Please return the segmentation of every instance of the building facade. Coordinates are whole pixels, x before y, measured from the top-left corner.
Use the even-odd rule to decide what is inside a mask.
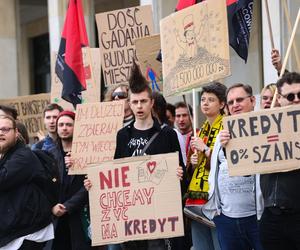
[[[50,91],[51,81],[50,69],[51,51],[58,51],[61,33],[63,27],[68,0],[0,0],[0,18],[1,22],[0,31],[0,84],[1,88],[0,95],[1,99]],[[231,67],[232,75],[223,81],[228,86],[236,82],[244,82],[252,85],[256,94],[258,94],[263,85],[276,81],[277,75],[271,63],[271,50],[269,30],[265,6],[265,1],[254,0],[252,32],[251,30],[249,55],[247,65],[231,48]],[[91,48],[98,45],[97,30],[95,20],[95,13],[102,12],[140,5],[151,4],[153,9],[155,32],[159,33],[159,20],[175,11],[174,10],[178,0],[82,0],[87,30]],[[269,0],[269,5],[275,46],[284,57],[300,4],[300,0]],[[298,27],[294,43],[295,45],[291,52],[286,69],[299,71],[300,28]]]

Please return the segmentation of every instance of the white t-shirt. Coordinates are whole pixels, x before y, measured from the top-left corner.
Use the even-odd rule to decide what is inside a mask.
[[[182,156],[184,164],[186,165],[187,158],[186,151],[186,145],[187,137],[191,134],[189,133],[188,133],[184,135],[180,133],[177,129],[174,129],[177,134],[178,140],[180,145],[181,151]]]
[[[48,241],[54,239],[54,228],[52,223],[47,226],[36,232],[16,239],[10,242],[6,245],[0,248],[0,250],[15,250],[20,248],[23,243],[24,240],[28,240],[36,242],[43,242]]]
[[[218,187],[220,196],[221,208],[223,214],[229,217],[234,218],[239,218],[251,216],[256,214],[255,199],[255,176],[252,175],[247,177],[239,176],[230,177],[229,175],[227,163],[223,150],[220,150],[218,157],[220,162],[218,178]]]

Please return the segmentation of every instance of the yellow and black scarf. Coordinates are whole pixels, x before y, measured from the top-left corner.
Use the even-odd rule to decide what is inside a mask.
[[[198,160],[198,163],[195,168],[188,188],[187,196],[186,205],[199,204],[197,205],[203,204],[207,201],[208,197],[208,192],[209,188],[208,184],[209,168],[206,168],[206,164],[208,163],[208,160],[204,153],[201,153]],[[219,114],[217,118],[216,118],[211,126],[207,119],[199,131],[198,135],[211,150],[213,149],[218,133],[223,129],[222,121],[223,115]]]

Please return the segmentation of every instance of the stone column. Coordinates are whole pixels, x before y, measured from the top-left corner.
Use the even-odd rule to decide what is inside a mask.
[[[17,29],[16,0],[2,0],[0,3],[0,23],[3,25],[0,25],[0,79],[1,85],[0,98],[5,98],[14,97],[18,95],[18,77],[17,54]]]
[[[48,0],[48,13],[49,31],[50,47],[50,51],[58,51],[61,38],[61,34],[63,29],[67,9],[69,0]],[[84,11],[85,20],[88,38],[91,47],[93,47],[95,43],[95,30],[94,5],[94,0],[82,0],[82,4]]]

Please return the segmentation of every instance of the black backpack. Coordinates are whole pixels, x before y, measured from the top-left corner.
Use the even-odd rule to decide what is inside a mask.
[[[51,207],[52,206],[56,205],[59,201],[59,188],[60,190],[59,174],[58,165],[56,160],[52,154],[47,151],[38,149],[34,149],[36,150],[32,150],[32,151],[39,160],[40,161],[43,168],[42,170],[41,168],[41,175],[36,179],[36,183],[45,195],[50,203]]]

